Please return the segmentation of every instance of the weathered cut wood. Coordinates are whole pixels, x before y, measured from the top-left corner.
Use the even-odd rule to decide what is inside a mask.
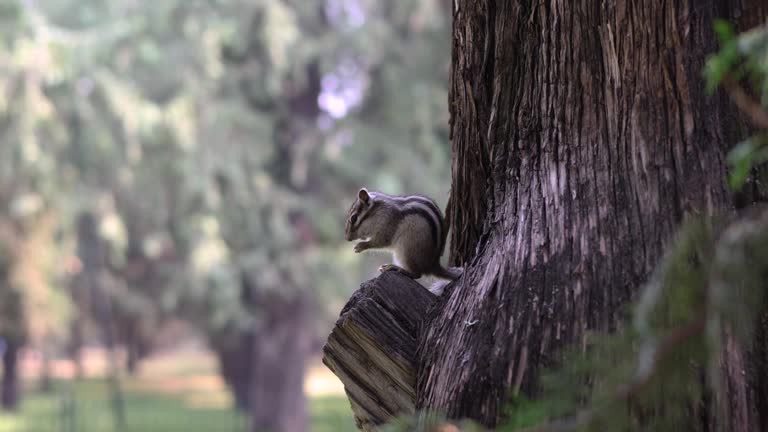
[[[427,310],[435,300],[435,296],[413,280],[394,272],[386,272],[376,278],[366,282],[356,291],[343,309],[337,322],[325,345],[323,361],[342,381],[353,410],[358,428],[367,432],[399,415],[414,413],[416,396],[415,392],[419,328]]]

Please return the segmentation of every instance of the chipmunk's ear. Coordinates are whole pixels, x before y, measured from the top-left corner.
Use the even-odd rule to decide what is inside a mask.
[[[361,188],[358,193],[358,197],[360,201],[366,204],[369,202],[370,196],[367,189],[365,188]]]

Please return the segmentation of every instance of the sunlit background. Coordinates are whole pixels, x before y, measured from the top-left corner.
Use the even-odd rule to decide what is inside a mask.
[[[343,304],[359,283],[373,276],[386,255],[356,255],[342,237],[345,214],[360,185],[392,193],[423,193],[445,205],[450,180],[447,95],[451,2],[446,0],[0,0],[0,351],[2,358],[0,432],[246,431],[277,424],[303,431],[304,402],[311,431],[355,430],[342,385],[320,362],[322,345]]]

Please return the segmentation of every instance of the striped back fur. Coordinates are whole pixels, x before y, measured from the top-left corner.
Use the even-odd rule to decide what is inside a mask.
[[[419,195],[397,196],[388,195],[380,192],[371,192],[370,194],[374,201],[379,201],[390,202],[402,210],[403,215],[412,214],[417,214],[422,216],[429,224],[431,234],[437,246],[438,256],[442,255],[446,239],[447,231],[442,211],[433,200],[427,197]]]
[[[375,227],[378,237],[389,237],[393,234],[401,220],[409,215],[419,215],[428,223],[430,234],[439,257],[444,249],[447,232],[447,227],[441,210],[433,200],[422,195],[394,196],[379,192],[370,192],[364,188],[359,191],[358,196],[349,211],[345,229],[345,233],[348,240],[372,236],[375,233],[368,231]]]

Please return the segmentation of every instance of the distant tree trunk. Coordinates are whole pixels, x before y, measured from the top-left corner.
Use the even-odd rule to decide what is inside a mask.
[[[75,370],[75,375],[76,379],[80,380],[84,378],[85,374],[82,354],[82,350],[84,335],[83,336],[84,319],[81,314],[77,314],[72,320],[70,324],[69,341],[67,348],[68,355],[73,363]],[[89,310],[77,298],[73,291],[73,300],[79,310],[84,311]],[[76,288],[72,287],[73,290]]]
[[[555,352],[569,343],[584,346],[587,330],[612,330],[622,317],[621,308],[635,296],[686,214],[725,212],[731,207],[725,185],[725,151],[741,137],[741,121],[724,97],[706,97],[700,73],[707,55],[717,49],[712,27],[714,18],[740,17],[764,23],[767,6],[764,0],[605,1],[601,2],[455,0],[450,101],[453,160],[452,196],[448,216],[452,223],[452,263],[465,265],[465,275],[434,307],[420,342],[421,361],[417,387],[417,407],[441,410],[453,418],[472,417],[491,427],[496,424],[511,393],[535,394],[537,372],[555,361]],[[743,372],[744,350],[730,348],[723,362],[730,402],[725,420],[738,430],[755,426],[755,406]]]
[[[126,346],[127,355],[126,364],[126,371],[130,376],[134,376],[138,373],[139,363],[142,357],[139,350],[138,346],[134,343],[128,343]]]
[[[121,336],[121,340],[126,350],[126,370],[129,375],[134,376],[139,372],[141,361],[147,357],[151,351],[150,340],[150,336],[146,335],[142,327],[142,316],[132,317],[130,318],[123,316],[120,321],[120,325],[124,326]]]
[[[249,282],[244,279],[243,288],[253,293],[245,302],[259,311],[252,331],[234,336],[235,330],[222,336],[213,338],[211,344],[218,356],[221,373],[234,397],[238,409],[248,412],[251,419],[251,430],[255,432],[274,431],[304,431],[308,429],[307,405],[303,387],[307,360],[313,349],[314,334],[312,327],[312,299],[300,294],[292,298],[266,292],[260,292]]]
[[[49,393],[53,390],[51,372],[51,356],[47,349],[43,348],[41,351],[42,361],[40,373],[38,390],[43,393]]]
[[[20,386],[18,366],[18,354],[21,347],[19,343],[12,341],[6,341],[6,346],[2,357],[3,371],[2,382],[0,392],[0,404],[4,410],[17,410],[20,399]]]
[[[236,342],[224,343],[220,340],[212,339],[211,344],[217,355],[221,374],[233,395],[235,402],[237,408],[242,411],[248,411],[250,407],[250,393],[252,366],[251,358],[253,350],[253,333],[241,333]]]
[[[267,316],[258,323],[253,346],[251,393],[251,432],[278,431],[286,431],[299,432],[308,430],[308,418],[306,398],[303,388],[307,359],[311,351],[312,340],[311,323],[311,302],[301,295],[291,299],[275,295],[264,295],[262,309]]]
[[[83,269],[82,273],[83,281],[88,290],[94,306],[96,318],[103,336],[103,340],[108,357],[109,378],[111,398],[115,429],[119,431],[123,430],[126,422],[124,402],[119,374],[119,368],[116,351],[116,342],[114,332],[114,324],[111,300],[105,292],[103,286],[104,280],[103,276],[106,266],[106,250],[97,228],[98,221],[95,215],[85,211],[79,216],[77,229],[78,239],[78,255],[83,264]]]

